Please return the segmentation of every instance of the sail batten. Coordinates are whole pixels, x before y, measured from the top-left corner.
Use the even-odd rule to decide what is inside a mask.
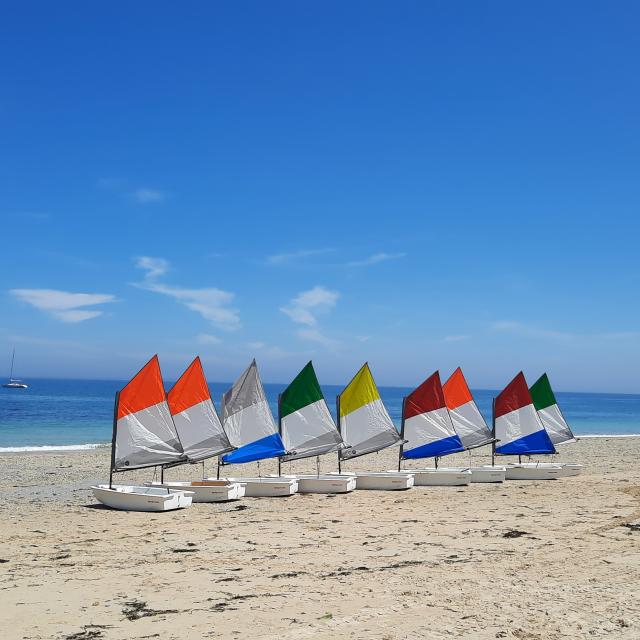
[[[455,430],[467,451],[493,442],[493,435],[478,408],[461,369],[458,367],[442,387],[447,407]]]
[[[223,428],[235,450],[223,456],[222,461],[226,464],[242,463],[285,455],[286,451],[269,406],[259,375],[255,359],[223,397]]]
[[[340,458],[345,460],[381,450],[401,443],[401,438],[382,401],[378,390],[368,365],[366,362],[356,375],[339,396],[339,427],[340,433],[345,443],[345,447],[339,451]]]
[[[169,392],[167,398],[171,414],[186,457],[191,464],[231,451],[233,448],[223,428],[212,401],[200,359],[196,357]]]
[[[403,413],[403,436],[405,440],[401,456],[405,459],[437,457],[463,451],[464,447],[462,442],[455,430],[447,408],[439,374],[435,372],[405,398]]]
[[[572,431],[565,419],[557,402],[549,381],[547,374],[545,373],[531,386],[530,391],[535,408],[550,438],[554,445],[564,444],[577,441],[576,440]]]
[[[555,453],[555,448],[536,411],[523,373],[521,371],[498,396],[494,403],[495,437],[498,441],[495,451],[497,455],[525,455]]]
[[[126,386],[118,394],[114,440],[113,471],[120,471],[174,463],[186,459],[167,403],[158,359],[155,355]]]

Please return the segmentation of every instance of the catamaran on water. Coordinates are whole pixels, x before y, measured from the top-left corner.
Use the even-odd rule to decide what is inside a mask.
[[[218,479],[221,465],[240,464],[267,459],[278,458],[287,452],[272,414],[260,379],[255,358],[230,389],[224,394],[222,404],[223,428],[235,450],[219,458]],[[291,477],[270,477],[227,477],[227,481],[245,483],[245,495],[251,497],[288,496],[298,492],[298,480]]]
[[[437,370],[403,400],[401,432],[402,443],[399,454],[398,471],[400,469],[402,461],[429,458],[434,458],[436,467],[430,468],[409,469],[415,476],[415,485],[438,485],[455,486],[466,485],[471,482],[471,473],[469,468],[452,467],[448,468],[438,467],[438,457],[464,451],[463,443],[455,430],[447,408],[439,374]]]
[[[536,410],[523,373],[521,371],[493,401],[493,432],[497,441],[493,444],[494,455],[517,455],[519,459],[518,464],[506,464],[506,480],[532,480],[555,479],[562,476],[561,466],[552,464],[522,464],[521,455],[550,454],[557,452]]]
[[[278,401],[279,431],[287,453],[279,458],[279,475],[281,475],[281,463],[312,457],[316,457],[318,473],[290,476],[298,480],[298,493],[346,493],[356,489],[356,478],[351,475],[343,475],[319,474],[319,456],[339,451],[345,446],[342,438],[334,422],[321,389],[311,361],[302,370],[280,396]]]
[[[148,485],[193,492],[193,502],[219,502],[239,499],[245,495],[245,484],[223,480],[209,480],[204,477],[204,460],[229,452],[234,449],[222,427],[210,394],[200,359],[197,356],[167,394],[167,400],[173,421],[183,449],[184,458],[177,462],[164,465],[161,469],[161,481],[148,483]],[[201,463],[203,468],[203,479],[199,481],[169,481],[164,478],[165,469],[187,463],[193,464]]]
[[[338,475],[342,475],[342,463],[351,459],[380,451],[389,447],[401,445],[402,440],[383,403],[368,365],[366,362],[337,399],[338,430],[347,446],[338,451]],[[414,476],[412,472],[347,472],[356,477],[356,489],[391,490],[405,490],[414,486]]]
[[[113,485],[113,473],[171,464],[184,460],[185,456],[168,407],[158,359],[155,355],[122,390],[116,393],[113,424],[110,473],[109,484],[98,485],[91,487],[95,497],[105,505],[116,509],[138,511],[165,511],[187,507],[192,503],[193,492],[151,486]]]
[[[27,389],[28,385],[21,380],[15,379],[13,377],[14,366],[15,354],[15,347],[12,353],[11,365],[10,370],[10,375],[8,381],[2,385],[3,388],[14,389]]]

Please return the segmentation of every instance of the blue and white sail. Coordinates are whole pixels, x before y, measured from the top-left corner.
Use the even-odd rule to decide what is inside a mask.
[[[221,457],[224,464],[243,463],[286,455],[286,451],[265,395],[255,360],[249,366],[229,390],[224,394],[222,402],[223,427],[231,443],[237,449]]]

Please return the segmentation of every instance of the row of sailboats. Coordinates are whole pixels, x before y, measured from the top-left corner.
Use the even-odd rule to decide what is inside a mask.
[[[209,502],[238,499],[244,496],[286,496],[297,492],[318,493],[346,493],[356,489],[401,490],[417,485],[464,485],[473,482],[500,482],[507,478],[549,478],[578,472],[579,464],[565,469],[553,463],[521,463],[517,465],[446,468],[438,465],[440,457],[492,444],[493,455],[555,453],[554,444],[574,439],[544,375],[529,392],[521,372],[495,400],[493,431],[484,422],[460,368],[442,385],[437,371],[403,400],[401,430],[397,430],[381,398],[368,364],[365,364],[337,398],[337,422],[333,419],[310,361],[278,398],[278,421],[274,419],[254,360],[222,398],[221,421],[215,409],[199,357],[195,359],[167,394],[165,390],[158,360],[155,355],[115,397],[110,484],[92,487],[96,498],[110,507],[132,510],[159,511],[188,506],[192,501]],[[398,470],[369,472],[343,470],[343,464],[352,459],[398,446]],[[278,459],[278,475],[253,477],[219,476],[223,467],[265,460]],[[160,480],[137,486],[113,485],[113,473],[160,466]],[[165,468],[202,462],[202,481],[164,481]],[[282,463],[316,456],[317,474],[282,474]],[[337,453],[338,471],[320,475],[319,456]],[[433,468],[401,469],[404,462],[430,458],[436,460]],[[217,477],[204,477],[204,460],[218,456]]]

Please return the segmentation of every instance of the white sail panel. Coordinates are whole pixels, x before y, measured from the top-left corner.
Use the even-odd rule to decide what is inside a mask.
[[[558,405],[554,404],[538,411],[539,416],[551,440],[554,445],[576,442],[576,440]]]

